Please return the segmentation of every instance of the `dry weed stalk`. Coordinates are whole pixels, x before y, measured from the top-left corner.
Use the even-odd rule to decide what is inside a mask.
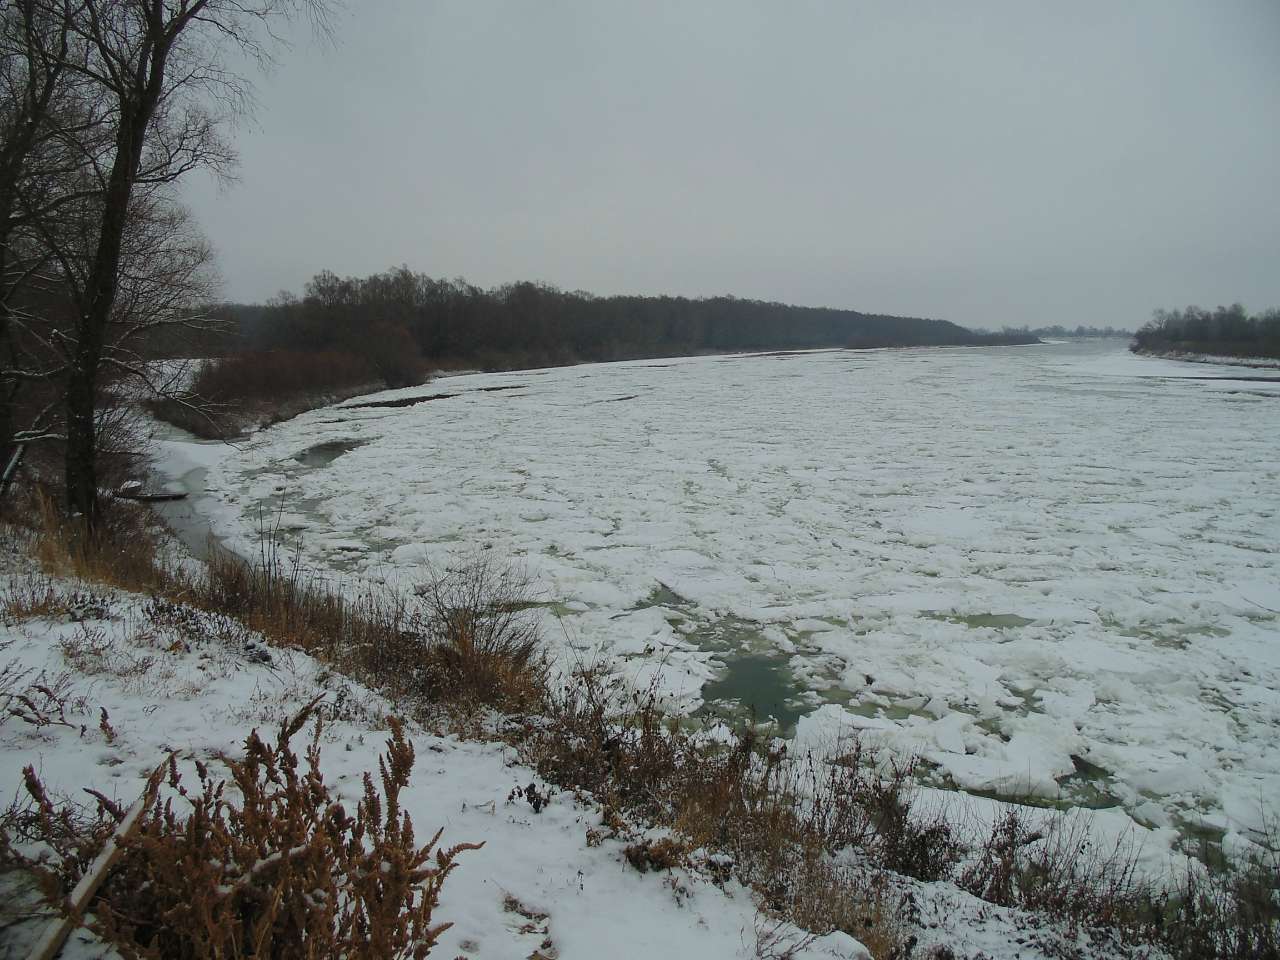
[[[189,793],[171,757],[167,783],[180,799],[153,800],[135,834],[121,845],[122,858],[94,903],[95,927],[127,958],[313,957],[364,960],[426,957],[450,924],[433,919],[442,887],[460,853],[482,845],[465,843],[439,848],[440,831],[420,846],[399,798],[413,767],[414,751],[399,722],[392,719],[386,754],[379,759],[379,786],[368,773],[354,817],[332,796],[319,771],[319,722],[303,759],[289,745],[315,708],[315,701],[283,725],[273,746],[251,732],[242,759],[225,759],[230,781],[214,779],[205,765],[196,763],[199,789]],[[104,816],[86,833],[50,800],[32,771],[26,779],[39,816],[39,833],[53,843],[70,835],[101,839],[124,814],[117,805],[95,793]],[[80,878],[92,844],[63,841],[59,866],[39,868],[55,902]]]

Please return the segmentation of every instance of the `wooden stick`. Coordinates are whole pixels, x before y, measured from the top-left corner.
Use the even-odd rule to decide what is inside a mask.
[[[25,450],[25,443],[18,443],[15,448],[11,457],[0,479],[0,498],[5,494],[12,480],[23,457]]]
[[[50,922],[42,936],[29,953],[28,960],[53,960],[60,952],[71,932],[80,924],[83,913],[110,871],[122,854],[121,844],[132,835],[142,815],[154,799],[164,771],[169,764],[167,760],[158,766],[149,778],[144,792],[128,810],[105,845],[71,893],[64,905],[65,915]]]

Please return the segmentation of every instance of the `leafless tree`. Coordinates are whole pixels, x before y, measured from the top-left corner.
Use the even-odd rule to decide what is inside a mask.
[[[163,397],[182,403],[195,403],[188,395],[187,378],[176,376],[173,363],[157,362],[157,340],[172,350],[175,332],[208,330],[215,323],[206,308],[217,288],[211,249],[184,208],[175,202],[164,187],[140,187],[131,204],[119,260],[116,301],[103,331],[100,367],[95,384],[95,441],[98,452],[106,435],[120,437],[118,404]],[[12,332],[21,352],[22,368],[17,375],[45,389],[29,391],[47,401],[31,413],[27,427],[15,435],[26,442],[57,441],[65,446],[67,434],[62,395],[79,353],[82,310],[95,261],[97,232],[100,216],[96,196],[65,208],[61,216],[45,225],[40,237],[49,263],[47,293],[33,308],[11,310]]]
[[[235,158],[223,137],[226,123],[249,105],[248,81],[227,66],[232,56],[268,57],[277,23],[304,12],[323,25],[328,12],[324,0],[78,0],[72,20],[72,36],[88,52],[83,60],[72,60],[67,67],[98,86],[107,105],[112,144],[93,170],[100,187],[96,241],[75,294],[74,324],[70,334],[64,408],[66,494],[69,508],[82,517],[90,533],[96,528],[99,510],[95,416],[110,327],[128,280],[125,271],[126,241],[139,190],[163,188],[195,169],[227,170]]]
[[[73,71],[72,64],[83,59],[85,49],[74,33],[73,19],[79,7],[68,0],[13,0],[0,9],[0,371],[0,462],[6,459],[14,439],[14,402],[22,382],[16,371],[25,371],[10,321],[21,300],[32,300],[31,291],[41,285],[47,260],[32,233],[38,222],[57,217],[65,206],[84,198],[84,188],[93,189],[78,173],[88,164],[84,152],[93,139],[82,135],[97,125],[91,98],[85,98],[86,82]]]
[[[208,300],[211,278],[209,249],[171,195],[170,186],[193,169],[229,170],[235,158],[224,138],[227,125],[248,108],[251,87],[228,63],[268,59],[281,21],[302,14],[327,30],[329,0],[7,0],[0,10],[0,346],[0,449],[17,439],[55,438],[64,441],[67,502],[92,532],[98,520],[98,440],[103,389],[125,377],[156,387],[144,348],[159,328],[202,323],[191,305]],[[60,401],[36,412],[20,433],[14,426],[12,400],[23,383],[58,388]]]

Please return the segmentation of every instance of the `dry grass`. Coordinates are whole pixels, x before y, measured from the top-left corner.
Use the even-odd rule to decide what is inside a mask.
[[[298,553],[286,554],[272,531],[264,529],[258,558],[249,563],[224,550],[216,550],[201,574],[165,565],[157,557],[157,536],[149,511],[135,504],[113,504],[101,531],[92,540],[64,519],[54,500],[38,491],[32,498],[26,533],[34,555],[47,573],[88,585],[104,585],[150,594],[154,603],[209,611],[262,636],[271,644],[303,651],[383,693],[409,711],[420,714],[441,707],[465,713],[487,708],[514,713],[538,707],[546,698],[547,668],[541,640],[527,611],[531,605],[527,579],[486,560],[431,576],[414,598],[367,584],[342,591],[303,563]],[[10,592],[3,609],[9,618],[55,615],[77,617],[77,606],[94,607],[93,587],[71,593],[37,577]],[[92,659],[93,643],[76,648]]]
[[[161,590],[170,583],[172,576],[157,559],[156,546],[157,523],[152,513],[140,504],[114,503],[104,513],[100,530],[92,537],[86,534],[82,525],[67,518],[59,505],[46,489],[36,488],[27,493],[25,503],[26,531],[34,556],[43,570],[52,575],[82,582],[144,592]]]
[[[74,602],[68,595],[49,579],[44,577],[25,577],[12,580],[0,601],[0,622],[8,625],[32,619],[47,618],[64,615],[68,612],[69,604]]]
[[[440,703],[465,712],[490,707],[509,713],[538,707],[546,697],[547,668],[541,639],[528,613],[527,581],[510,570],[482,560],[450,572],[432,574],[413,599],[373,586],[354,593],[340,593],[293,555],[287,559],[271,539],[255,564],[247,564],[224,552],[213,557],[204,580],[191,585],[187,602],[237,618],[275,644],[299,648],[417,711]]]

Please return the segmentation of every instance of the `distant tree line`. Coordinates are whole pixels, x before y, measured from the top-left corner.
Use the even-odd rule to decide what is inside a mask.
[[[1156,310],[1151,320],[1135,334],[1133,350],[1140,352],[1179,352],[1280,359],[1280,308],[1273,308],[1251,316],[1240,303],[1219,307],[1211,311],[1193,305],[1180,310]]]
[[[1025,325],[1020,327],[1004,326],[1001,332],[1006,335],[1019,335],[1040,338],[1045,337],[1062,339],[1085,338],[1129,338],[1133,336],[1133,330],[1115,328],[1110,326],[1098,327],[1081,325],[1071,328],[1060,325],[1045,326],[1034,328]]]
[[[943,320],[871,314],[850,310],[802,307],[733,297],[599,296],[580,291],[568,292],[544,283],[517,282],[485,290],[461,279],[436,279],[402,267],[362,278],[341,278],[330,272],[319,273],[306,286],[301,297],[283,293],[264,305],[224,305],[216,313],[237,335],[231,344],[209,343],[209,352],[223,358],[205,373],[198,387],[229,403],[236,389],[254,397],[254,382],[279,390],[286,377],[272,377],[273,366],[296,365],[302,351],[353,359],[345,367],[328,361],[313,368],[342,372],[343,383],[314,383],[315,389],[341,389],[372,380],[393,388],[421,381],[427,367],[497,369],[745,350],[1027,343],[1036,338],[1025,334],[978,334]]]

